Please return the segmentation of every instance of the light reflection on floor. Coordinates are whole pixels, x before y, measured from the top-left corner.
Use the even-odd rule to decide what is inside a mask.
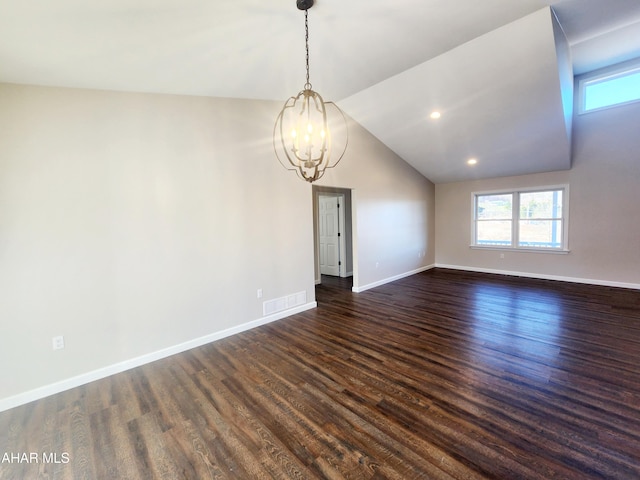
[[[550,290],[527,290],[521,291],[490,285],[478,285],[471,294],[472,312],[471,338],[479,347],[472,355],[474,361],[486,363],[492,367],[515,374],[546,381],[556,365],[560,351],[558,339],[562,332],[562,307],[559,297]],[[518,357],[520,366],[523,358],[530,361],[516,370],[508,360],[509,356]]]

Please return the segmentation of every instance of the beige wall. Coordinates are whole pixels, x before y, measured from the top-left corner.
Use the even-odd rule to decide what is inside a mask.
[[[4,366],[0,386],[0,410],[251,326],[263,321],[262,301],[306,291],[306,309],[314,306],[314,266],[311,186],[282,168],[274,156],[271,137],[273,123],[282,103],[272,102],[94,91],[0,84],[0,365]],[[325,177],[325,184],[353,189],[359,251],[353,253],[363,286],[434,263],[434,187],[364,130],[354,125],[348,153],[340,166]],[[55,335],[64,335],[66,347],[53,352],[51,342]],[[257,289],[263,289],[263,299],[257,299]]]
[[[640,136],[637,129],[640,124],[640,104],[634,104],[579,116],[574,121],[574,139],[572,169],[568,171],[526,176],[436,185],[436,264],[485,271],[494,271],[634,287],[640,289]],[[471,193],[476,191],[562,184],[570,185],[569,254],[563,255],[470,249],[471,223]]]
[[[310,186],[291,178],[274,159],[270,134],[278,105],[267,102],[105,92],[5,85],[0,86],[0,276],[0,323],[0,364],[6,366],[0,386],[0,399],[126,361],[261,319],[262,301],[306,290],[309,307],[314,305],[314,284]],[[66,348],[53,352],[51,342],[54,335],[64,335]],[[263,299],[257,299],[257,288],[263,288]]]

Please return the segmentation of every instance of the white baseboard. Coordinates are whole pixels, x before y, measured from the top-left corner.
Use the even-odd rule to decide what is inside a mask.
[[[396,275],[392,277],[387,278],[362,286],[355,287],[357,286],[352,287],[352,291],[356,293],[360,293],[365,291],[397,280],[429,270],[435,267],[435,265],[429,265],[415,270]]]
[[[317,302],[314,301],[294,308],[267,316],[230,328],[220,331],[176,345],[86,373],[0,400],[0,412],[73,388],[134,368],[150,363],[157,360],[219,340],[284,318],[317,307]]]
[[[562,276],[541,274],[526,272],[482,268],[456,265],[435,264],[435,268],[442,268],[466,271],[522,277],[549,280],[563,281],[568,282],[594,285],[634,289],[640,289],[640,284],[619,282],[604,280],[585,278]]]

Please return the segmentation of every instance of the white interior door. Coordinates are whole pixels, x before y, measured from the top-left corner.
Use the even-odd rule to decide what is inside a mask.
[[[339,200],[338,196],[324,195],[319,195],[318,208],[319,257],[320,269],[321,274],[327,275],[340,276],[340,259]]]

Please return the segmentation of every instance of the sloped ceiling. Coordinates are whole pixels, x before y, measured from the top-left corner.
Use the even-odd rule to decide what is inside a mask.
[[[346,112],[436,184],[479,177],[491,177],[566,169],[570,167],[570,141],[565,122],[552,13],[548,7],[481,36],[446,53],[366,89],[340,102]],[[442,117],[436,120],[429,118],[432,111],[439,111]],[[479,164],[472,166],[465,165],[469,158],[475,158]],[[570,83],[566,96],[573,97]]]
[[[640,56],[640,0],[563,0],[553,4],[553,8],[557,15],[570,44],[574,73],[578,75],[615,64]]]
[[[640,3],[636,0],[397,0],[318,0],[310,11],[311,83],[327,99],[332,100],[432,181],[441,182],[570,168],[570,161],[566,93],[571,82],[560,82],[571,66],[554,47],[566,35],[575,71],[579,73],[640,55]],[[304,19],[293,0],[59,0],[55,2],[0,0],[0,82],[127,91],[282,100],[301,90],[304,83]],[[437,124],[428,122],[431,108],[441,108],[443,116]],[[470,156],[478,157],[478,164],[470,169],[464,162]],[[562,28],[554,31],[554,11]]]

